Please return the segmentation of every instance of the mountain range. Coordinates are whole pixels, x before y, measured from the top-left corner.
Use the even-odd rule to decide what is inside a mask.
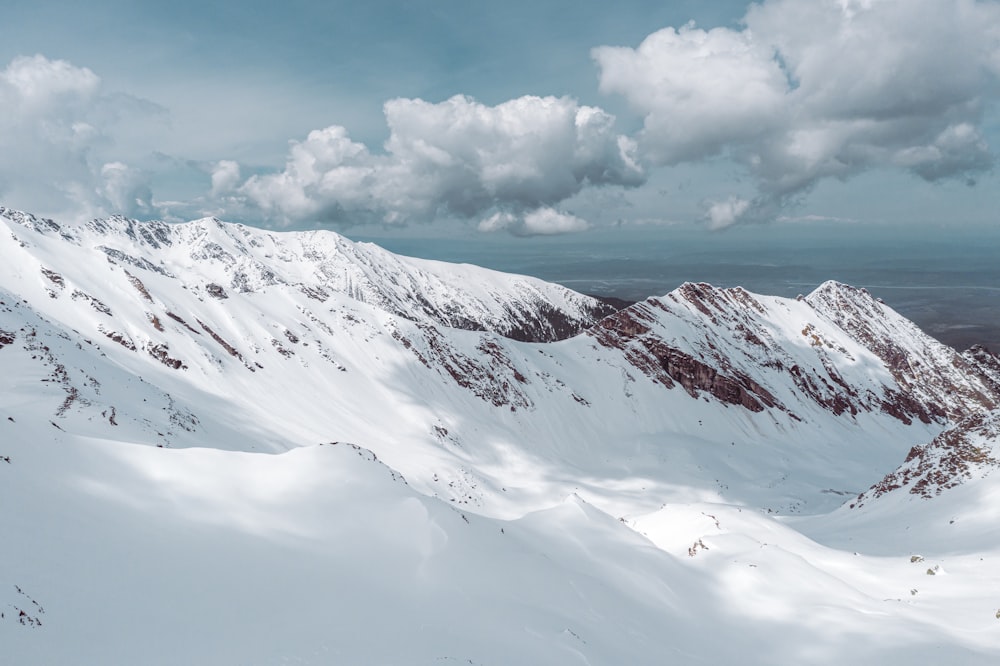
[[[0,649],[13,663],[36,664],[454,664],[873,663],[995,663],[1000,656],[1000,449],[1000,359],[982,346],[959,352],[933,339],[865,290],[830,281],[793,300],[693,282],[621,309],[554,284],[470,266],[401,257],[328,231],[274,232],[208,218],[177,225],[112,218],[71,225],[0,207]]]

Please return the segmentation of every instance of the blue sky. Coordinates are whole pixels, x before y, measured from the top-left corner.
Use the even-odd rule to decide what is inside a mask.
[[[521,237],[697,223],[707,229],[829,221],[857,224],[996,225],[1000,196],[993,155],[1000,142],[1000,3],[963,0],[768,0],[752,7],[742,2],[482,2],[472,1],[224,3],[57,2],[6,0],[0,58],[0,204],[51,215],[86,217],[113,213],[178,220],[209,215],[282,229],[323,226],[392,234],[510,234]]]

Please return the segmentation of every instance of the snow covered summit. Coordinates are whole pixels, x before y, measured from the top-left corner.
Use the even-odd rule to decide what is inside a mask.
[[[544,341],[570,336],[613,309],[594,299],[533,278],[509,275],[469,265],[446,265],[439,262],[400,257],[371,244],[355,243],[331,231],[276,233],[210,218],[174,225],[158,222],[138,222],[117,216],[80,225],[64,225],[0,207],[0,219],[8,229],[4,250],[9,269],[16,269],[21,261],[42,264],[46,252],[73,246],[73,262],[102,262],[123,268],[118,274],[139,270],[175,279],[187,288],[200,290],[212,285],[215,296],[231,291],[250,293],[277,288],[300,293],[322,304],[335,292],[409,319],[470,330],[491,330],[514,339]]]

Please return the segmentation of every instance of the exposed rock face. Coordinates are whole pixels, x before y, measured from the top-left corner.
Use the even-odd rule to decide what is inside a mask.
[[[227,299],[228,295],[222,286],[214,283],[209,283],[211,284],[206,285],[206,290],[210,296],[219,299]]]
[[[719,289],[706,284],[687,283],[661,299],[650,298],[606,318],[588,332],[604,346],[621,349],[629,363],[668,388],[679,383],[693,398],[704,393],[726,404],[739,405],[756,412],[773,407],[798,417],[803,405],[815,405],[834,414],[855,416],[862,412],[885,412],[905,422],[943,423],[1000,405],[1000,360],[984,350],[970,351],[965,357],[919,331],[915,326],[862,290],[829,281],[807,297],[794,300],[753,295],[741,288]]]
[[[701,391],[707,392],[722,402],[741,406],[756,412],[763,411],[765,407],[778,407],[778,401],[765,389],[741,372],[728,368],[728,373],[723,372],[678,349],[665,344],[654,335],[650,335],[650,327],[641,321],[655,322],[656,314],[643,304],[639,304],[602,320],[591,332],[605,346],[622,348],[631,364],[669,389],[678,383],[694,398]],[[636,345],[626,344],[636,340]]]
[[[529,382],[507,355],[503,347],[488,335],[483,335],[473,353],[464,353],[450,343],[447,336],[432,325],[419,325],[420,337],[408,337],[396,329],[391,334],[425,366],[451,378],[460,386],[469,390],[478,397],[498,407],[508,407],[512,411],[531,408],[533,404],[522,388]]]
[[[699,391],[706,391],[724,403],[740,405],[752,411],[763,411],[764,407],[774,407],[778,405],[777,401],[767,390],[739,371],[731,371],[731,376],[724,375],[714,368],[679,350],[668,349],[666,357],[660,360],[669,375],[684,387],[692,397],[697,397]]]
[[[913,447],[900,467],[858,497],[851,507],[859,507],[890,492],[906,489],[910,494],[928,499],[975,478],[983,477],[1000,467],[1000,457],[996,448],[1000,442],[1000,410],[986,414],[978,414],[970,417],[942,433],[927,445]]]
[[[516,314],[512,313],[515,323],[504,331],[495,331],[513,339],[526,342],[540,342],[560,340],[575,336],[588,328],[604,317],[616,311],[614,307],[601,301],[584,304],[581,316],[571,316],[567,312],[542,301],[531,303]],[[476,323],[471,330],[489,330]]]
[[[1000,394],[973,364],[954,350],[921,332],[917,327],[874,298],[866,290],[828,281],[807,297],[806,301],[857,342],[880,358],[896,380],[899,390],[887,392],[885,409],[893,414],[912,415],[922,420],[959,419],[981,409],[993,409],[1000,405]]]
[[[1000,395],[1000,358],[982,345],[975,345],[961,354],[963,359],[970,364],[985,384],[990,387],[995,395]]]

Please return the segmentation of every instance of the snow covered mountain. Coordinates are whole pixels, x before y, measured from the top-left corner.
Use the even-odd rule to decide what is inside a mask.
[[[227,290],[248,293],[275,286],[297,291],[322,304],[335,292],[406,318],[472,330],[492,330],[518,340],[547,341],[571,336],[614,309],[593,299],[536,279],[507,275],[468,265],[446,265],[439,262],[398,257],[374,245],[354,243],[332,232],[315,232],[281,236],[211,218],[174,226],[159,222],[140,223],[120,217],[93,221],[82,227],[68,227],[18,211],[0,208],[0,219],[80,247],[78,256],[122,266],[124,271],[140,269],[184,281],[189,270],[208,282],[191,286],[218,298],[226,298]],[[27,238],[14,232],[11,239],[26,249]],[[54,276],[50,287],[61,287]]]
[[[917,446],[912,449],[901,467],[891,473],[865,493],[861,494],[851,509],[896,490],[905,489],[911,494],[930,499],[947,490],[971,481],[977,481],[985,478],[1000,466],[1000,451],[994,450],[1000,438],[1000,411],[987,414],[978,414],[968,418],[939,435],[926,446]]]
[[[615,313],[594,299],[534,279],[398,256],[329,232],[277,233],[208,219],[173,226],[115,218],[69,226],[0,208],[0,535],[0,637],[17,663],[650,663],[825,663],[905,658],[914,663],[992,663],[999,655],[1000,536],[996,530],[951,529],[918,519],[929,502],[936,517],[960,510],[947,489],[963,480],[961,515],[977,515],[975,492],[990,487],[1000,390],[1000,360],[982,347],[960,354],[934,340],[865,291],[830,281],[806,297],[786,299],[693,283]],[[916,549],[937,568],[931,589],[913,582]],[[936,492],[887,491],[922,484]]]
[[[981,410],[997,408],[996,357],[981,347],[964,356],[933,339],[863,290],[829,281],[807,296],[795,300],[751,295],[743,289],[716,289],[706,284],[685,284],[662,299],[652,298],[601,322],[593,332],[604,345],[623,348],[631,362],[668,387],[679,382],[691,395],[704,390],[718,400],[756,411],[775,409],[795,416],[796,405],[817,405],[836,414],[882,411],[908,423],[915,418],[925,423],[944,422]]]

